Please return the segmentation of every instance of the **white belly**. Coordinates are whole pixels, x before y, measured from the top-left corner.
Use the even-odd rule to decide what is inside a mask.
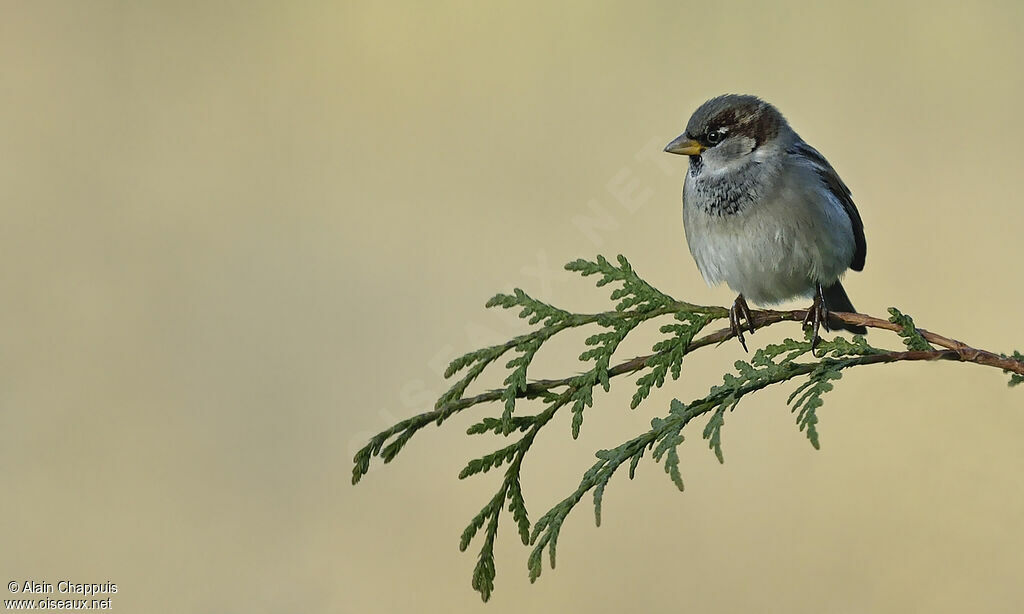
[[[703,277],[710,286],[725,282],[730,288],[758,304],[771,304],[794,298],[811,296],[819,283],[826,286],[838,279],[851,263],[855,247],[851,221],[841,206],[824,188],[815,182],[809,190],[791,189],[783,185],[769,198],[763,199],[732,215],[710,215],[700,208],[686,205],[686,194],[690,190],[684,190],[684,225],[689,248]]]

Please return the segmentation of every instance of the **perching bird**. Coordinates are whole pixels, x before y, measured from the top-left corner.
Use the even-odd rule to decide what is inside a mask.
[[[710,286],[723,282],[739,294],[730,310],[730,325],[746,351],[741,319],[752,334],[754,329],[746,299],[766,306],[797,297],[814,297],[803,325],[813,327],[816,346],[820,325],[829,330],[829,311],[856,312],[838,279],[849,268],[860,272],[864,267],[866,248],[862,221],[850,192],[828,161],[815,149],[803,141],[774,106],[754,96],[728,94],[706,101],[692,115],[683,134],[668,144],[664,151],[689,156],[689,168],[683,186],[683,219],[687,242],[700,272]],[[863,327],[833,321],[835,327],[862,334],[867,330]]]

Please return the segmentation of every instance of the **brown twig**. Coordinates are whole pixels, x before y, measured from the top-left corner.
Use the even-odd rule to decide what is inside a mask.
[[[380,455],[388,463],[404,442],[417,431],[432,422],[439,424],[451,416],[476,405],[500,400],[505,389],[492,389],[473,396],[450,401],[433,410],[413,416],[398,423],[374,437],[369,448],[363,450],[356,456],[357,465],[353,473],[353,483],[357,482],[368,466],[370,455]],[[926,341],[942,349],[927,350],[893,351],[859,357],[856,362],[863,365],[904,361],[949,360],[979,364],[1024,376],[1024,363],[986,350],[975,348],[963,342],[919,328],[915,329]],[[750,313],[756,328],[764,328],[780,322],[802,322],[807,314],[806,310],[779,311],[773,310],[757,310]],[[830,312],[830,318],[845,323],[898,332],[903,328],[891,321],[857,313]],[[516,398],[535,398],[555,389],[573,386],[576,375],[565,378],[534,380],[516,394]],[[719,344],[735,336],[731,328],[723,328],[692,341],[686,349],[687,354],[699,348]],[[633,357],[608,369],[608,378],[640,371],[655,354]],[[706,314],[716,319],[727,317],[727,310],[719,307],[703,307],[680,303],[687,310]],[[587,322],[596,321],[602,316],[619,317],[621,312],[580,316]],[[664,315],[675,310],[667,309],[650,315]],[[398,436],[392,443],[384,445],[394,436]]]
[[[917,328],[917,332],[932,344],[942,347],[947,351],[892,352],[879,355],[892,357],[887,360],[878,359],[867,362],[873,363],[892,362],[900,360],[954,360],[998,368],[1024,376],[1024,363],[984,350],[974,348],[958,340]],[[759,329],[784,321],[802,322],[807,314],[806,310],[779,311],[773,310],[757,310],[750,312],[755,326]],[[887,320],[857,313],[830,312],[831,318],[845,323],[900,332],[901,326]],[[695,340],[688,346],[687,353],[695,349],[724,342],[736,336],[730,328],[723,328]],[[631,358],[609,369],[609,377],[631,373],[641,369],[654,354]],[[534,397],[552,388],[568,385],[572,377],[554,380],[537,380],[529,384],[523,396]]]
[[[930,351],[895,351],[878,355],[864,364],[872,364],[903,361],[938,360],[953,360],[993,367],[1024,376],[1024,363],[985,350],[974,348],[963,342],[919,328],[917,330],[928,342],[946,349]],[[784,321],[802,322],[807,314],[806,310],[779,311],[773,310],[754,310],[751,314],[755,327],[759,329]],[[887,320],[857,313],[829,312],[832,319],[846,323],[897,332],[901,330],[901,326]],[[457,401],[436,410],[437,418],[442,418],[471,406],[500,399],[503,389],[495,389]],[[534,398],[552,389],[570,385],[574,377],[535,380],[527,385],[526,390],[516,396],[522,398]],[[730,328],[723,328],[694,340],[687,349],[687,354],[699,348],[722,343],[736,336]],[[609,377],[632,373],[643,368],[653,353],[629,359],[610,368],[608,372]]]

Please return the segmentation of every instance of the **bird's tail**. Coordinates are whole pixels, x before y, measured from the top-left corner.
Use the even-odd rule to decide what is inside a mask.
[[[840,282],[838,280],[830,286],[823,288],[823,295],[826,308],[831,311],[857,313]],[[862,326],[843,323],[834,323],[833,327],[851,332],[857,334],[867,334],[867,329]]]

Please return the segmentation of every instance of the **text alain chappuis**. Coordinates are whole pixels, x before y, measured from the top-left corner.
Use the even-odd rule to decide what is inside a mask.
[[[99,603],[88,604],[102,609],[111,608],[109,595],[116,594],[118,590],[117,584],[113,582],[94,583],[90,582],[76,582],[69,580],[62,580],[56,583],[31,580],[26,580],[22,582],[12,580],[8,583],[7,587],[10,592],[36,596],[49,595],[63,595],[69,598],[76,596],[93,597],[108,596]]]

